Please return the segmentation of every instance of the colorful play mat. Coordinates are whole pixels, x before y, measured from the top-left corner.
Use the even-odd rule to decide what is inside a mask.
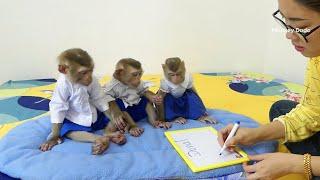
[[[208,108],[227,110],[228,111],[245,115],[250,117],[261,123],[268,123],[268,111],[272,103],[281,99],[287,99],[295,101],[299,101],[304,90],[302,85],[297,84],[278,79],[271,76],[257,73],[246,72],[244,73],[211,73],[193,74],[196,88],[203,100],[205,104]],[[36,79],[38,80],[8,81],[0,86],[0,138],[13,127],[27,120],[38,118],[48,113],[48,107],[55,85],[56,79]],[[161,75],[146,75],[143,79],[147,81],[151,81],[154,85],[151,89],[153,92],[158,90]],[[106,76],[99,81],[103,84],[110,80],[110,77]]]
[[[243,115],[256,121],[261,124],[269,123],[269,110],[272,104],[277,101],[282,99],[286,99],[298,102],[302,97],[304,90],[304,86],[286,81],[267,75],[252,72],[232,73],[209,73],[193,74],[196,89],[201,97],[207,108],[211,109],[222,110]],[[13,128],[20,124],[31,120],[48,119],[49,111],[49,103],[56,83],[56,79],[36,79],[38,80],[8,81],[0,86],[0,139]],[[146,81],[150,81],[155,85],[150,89],[155,92],[158,90],[162,75],[147,75],[142,78]],[[105,76],[99,81],[102,85],[110,80],[110,76]],[[284,179],[300,179],[300,177],[293,175]],[[234,122],[234,119],[229,120]]]

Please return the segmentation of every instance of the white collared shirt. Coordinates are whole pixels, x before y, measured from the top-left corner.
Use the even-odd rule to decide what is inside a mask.
[[[152,83],[148,82],[141,81],[140,85],[136,88],[132,88],[124,84],[118,80],[114,78],[112,78],[112,80],[103,86],[104,91],[107,96],[108,102],[113,101],[118,98],[122,100],[125,106],[126,107],[134,105],[137,105],[140,101],[141,100],[141,96],[148,90]]]
[[[93,123],[97,121],[97,112],[96,107],[99,111],[103,112],[109,109],[108,102],[98,81],[94,76],[92,82],[89,86],[85,86],[77,83],[73,83],[63,74],[61,74],[57,82],[56,87],[51,100],[49,104],[51,115],[51,123],[63,123],[65,118],[77,124],[84,126],[90,127]]]
[[[171,94],[175,97],[178,98],[182,96],[186,90],[192,88],[193,86],[193,79],[191,74],[190,73],[186,73],[185,76],[185,80],[180,84],[176,85],[171,82],[166,78],[161,79],[160,86],[160,90],[166,93],[170,93]]]

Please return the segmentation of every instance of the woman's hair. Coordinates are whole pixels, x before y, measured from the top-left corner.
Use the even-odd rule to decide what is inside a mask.
[[[320,0],[295,0],[295,1],[304,6],[312,10],[316,11],[320,13]]]

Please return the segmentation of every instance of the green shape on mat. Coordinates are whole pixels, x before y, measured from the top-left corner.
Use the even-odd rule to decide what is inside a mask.
[[[303,94],[305,90],[305,87],[302,85],[294,83],[288,82],[284,82],[286,83],[281,83],[288,87],[288,89],[292,92]]]
[[[277,86],[267,87],[262,91],[263,95],[268,96],[282,95],[283,94],[282,91],[287,88],[288,87],[286,87],[283,85],[279,85]]]

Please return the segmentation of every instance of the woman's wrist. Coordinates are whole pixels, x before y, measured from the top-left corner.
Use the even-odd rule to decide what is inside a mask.
[[[304,174],[304,156],[302,155],[291,154],[291,156],[288,160],[289,170],[288,168],[289,172],[288,173]]]
[[[263,141],[263,137],[265,136],[265,132],[264,132],[263,128],[259,127],[257,128],[250,129],[253,131],[253,132],[251,136],[251,138],[250,142],[253,144],[255,144],[259,142]]]
[[[256,129],[254,134],[255,134],[253,138],[254,138],[255,143],[263,141],[272,140],[276,140],[281,139],[285,137],[285,129],[284,125],[280,122],[276,121],[266,125],[263,125],[257,128]]]

